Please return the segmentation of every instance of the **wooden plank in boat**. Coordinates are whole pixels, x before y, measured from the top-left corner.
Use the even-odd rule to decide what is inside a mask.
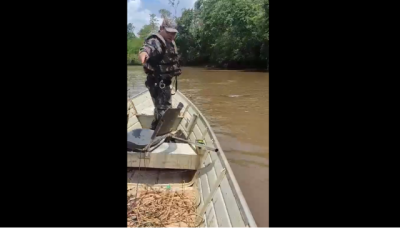
[[[218,227],[232,227],[227,210],[227,208],[222,196],[221,189],[219,188],[217,188],[217,190],[213,197],[212,202],[214,205],[216,216],[218,223]]]
[[[217,188],[217,190],[214,195],[212,201],[215,210],[216,216],[216,218],[218,222],[218,227],[231,227],[228,214],[226,208],[220,189],[221,188]],[[211,189],[217,180],[217,176],[220,172],[215,170],[215,168],[212,168],[214,169],[207,173],[208,177],[208,181]],[[210,161],[211,163],[211,159],[209,155]]]
[[[233,194],[232,189],[226,177],[221,181],[220,187],[224,201],[226,205],[226,208],[230,218],[232,226],[235,227],[245,227],[244,221],[243,220],[236,200]],[[223,167],[217,153],[210,151],[210,156],[211,158],[214,163],[214,168],[216,172],[219,172],[223,170]]]
[[[188,109],[188,112],[192,117],[195,113],[197,116],[198,112],[196,112],[196,110],[192,107],[194,106],[190,106]]]
[[[206,171],[209,186],[210,188],[211,190],[211,188],[216,181],[217,178],[216,177],[215,171],[212,167],[212,170],[211,170],[207,172]],[[209,154],[208,153],[205,160],[205,164],[206,166],[212,163],[211,159]]]
[[[204,216],[205,227],[218,227],[218,225],[216,221],[215,212],[212,202],[206,208]],[[200,191],[201,199],[201,205],[204,205],[204,200],[210,193],[210,188],[208,183],[207,174],[205,173],[203,174],[202,174],[199,181],[199,185],[201,192]]]
[[[212,203],[207,207],[205,214],[207,223],[207,227],[220,227],[216,217],[215,209]]]
[[[205,133],[207,130],[207,128],[202,118],[203,117],[199,117],[197,121],[197,124],[199,129],[201,133]]]
[[[193,127],[193,132],[195,136],[196,139],[202,139],[202,134],[199,128],[198,124],[195,124],[194,129]]]
[[[214,145],[214,142],[212,140],[210,136],[210,134],[208,131],[205,135],[204,139],[207,145],[211,147],[215,146]]]
[[[204,194],[203,196],[204,192],[203,193],[204,188],[202,186],[201,176],[199,176],[197,182],[196,180],[197,184],[198,188],[199,188],[200,200],[200,204],[203,204],[204,202]],[[199,175],[198,173],[197,175]]]
[[[192,133],[195,126],[197,122],[198,117],[197,115],[193,115],[191,120],[189,121],[187,129],[188,133]]]
[[[218,223],[218,227],[230,227],[231,225],[224,201],[221,192],[219,188],[218,189],[214,195],[212,202],[214,205],[216,216]],[[208,172],[207,173],[208,179],[208,183],[211,189],[217,180],[217,175],[222,171],[215,171],[215,166]],[[212,162],[211,154],[208,154],[206,158],[206,165]],[[212,152],[211,150],[210,153]]]
[[[208,183],[208,181],[207,174],[205,173],[200,176],[201,186],[203,197],[203,201],[210,193],[210,187]],[[204,201],[203,202],[204,204]]]
[[[208,177],[209,172],[206,169],[207,167],[213,167],[211,164],[211,159],[209,156],[209,154],[208,153],[205,157],[204,163],[203,165],[203,169],[200,173],[200,178],[202,182],[202,186],[204,198],[205,199],[209,196],[211,187],[210,180],[209,175]],[[216,181],[216,179],[212,180],[211,178],[211,181]],[[213,172],[213,169],[211,168],[212,170]],[[203,205],[205,205],[204,202]]]
[[[198,179],[198,184],[197,184],[199,189],[200,201],[200,207],[204,202],[204,198],[202,185],[201,178]],[[199,226],[201,227],[207,227],[206,220],[206,216],[207,215],[203,214],[203,218],[204,222]]]
[[[190,122],[192,118],[192,116],[187,112],[185,112],[183,116],[182,122],[182,126],[184,127],[186,131],[189,129]]]

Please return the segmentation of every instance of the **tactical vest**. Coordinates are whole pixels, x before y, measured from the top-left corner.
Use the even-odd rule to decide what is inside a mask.
[[[153,34],[149,36],[146,40],[151,38],[155,38],[159,40],[162,46],[162,54],[158,57],[148,59],[144,66],[144,69],[147,74],[156,75],[154,76],[159,77],[162,79],[171,79],[172,77],[176,77],[181,74],[181,70],[179,65],[179,61],[178,54],[175,42],[167,43],[161,35],[157,33],[158,34]]]

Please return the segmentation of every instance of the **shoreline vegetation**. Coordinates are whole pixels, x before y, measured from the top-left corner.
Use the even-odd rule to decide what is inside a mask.
[[[179,32],[176,39],[176,43],[180,54],[180,62],[183,67],[201,67],[212,70],[233,70],[256,71],[269,71],[269,0],[197,0],[194,5],[194,9],[183,9],[180,17],[172,16],[171,12],[163,8],[159,12],[162,18],[169,17],[173,17],[177,23]],[[134,65],[141,65],[138,59],[138,51],[143,44],[144,39],[150,34],[158,31],[161,22],[158,22],[155,14],[151,14],[149,23],[139,30],[138,37],[134,32],[135,26],[130,23],[127,26],[127,63],[129,66]],[[170,0],[170,5],[175,9],[180,1]]]

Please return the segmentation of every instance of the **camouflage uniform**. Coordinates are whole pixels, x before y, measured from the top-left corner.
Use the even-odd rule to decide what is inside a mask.
[[[181,72],[178,61],[178,55],[175,42],[169,42],[163,39],[160,34],[152,34],[145,40],[144,45],[139,52],[146,52],[149,56],[148,60],[144,65],[144,69],[147,75],[146,86],[149,90],[154,104],[154,119],[151,126],[151,129],[155,129],[160,119],[164,114],[166,110],[172,106],[171,91],[171,79],[180,75]],[[162,26],[174,33],[176,26],[171,20],[164,20]]]

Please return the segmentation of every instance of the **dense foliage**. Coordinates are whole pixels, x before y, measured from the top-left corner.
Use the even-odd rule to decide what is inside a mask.
[[[194,9],[184,10],[181,17],[177,19],[180,33],[177,39],[177,43],[181,53],[183,63],[188,64],[209,64],[221,67],[225,66],[234,67],[267,67],[268,59],[269,37],[269,0],[197,0]]]
[[[269,60],[269,0],[197,0],[193,9],[187,9],[182,11],[181,17],[176,18],[178,26],[179,33],[176,40],[181,56],[182,65],[209,65],[219,67],[229,67],[233,68],[248,67],[252,68],[255,67],[268,68]],[[152,30],[157,30],[158,24],[154,22],[155,16],[152,16],[149,25],[144,26],[139,33],[139,38],[130,38],[128,34],[128,60],[134,60],[140,45],[137,47],[135,41],[142,39]],[[163,18],[172,14],[167,10],[163,9],[159,12]],[[175,8],[179,2],[175,3],[171,1],[171,5]]]
[[[148,25],[143,26],[139,32],[138,34],[140,36],[138,37],[135,36],[133,29],[134,31],[134,27],[130,22],[127,26],[127,64],[130,65],[139,65],[140,63],[138,59],[138,52],[141,47],[143,44],[145,38],[150,34],[158,31],[159,27],[155,14],[151,14],[150,17],[150,21]]]

